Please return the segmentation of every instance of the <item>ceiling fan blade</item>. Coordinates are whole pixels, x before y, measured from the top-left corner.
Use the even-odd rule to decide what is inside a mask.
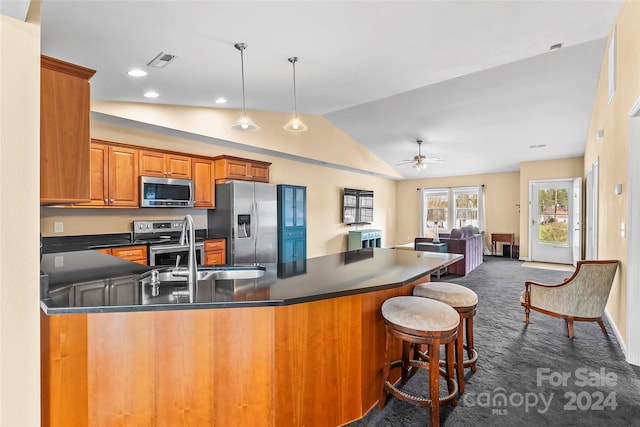
[[[428,157],[422,160],[425,162],[432,163],[444,163],[444,160],[440,158],[436,157],[430,158]]]

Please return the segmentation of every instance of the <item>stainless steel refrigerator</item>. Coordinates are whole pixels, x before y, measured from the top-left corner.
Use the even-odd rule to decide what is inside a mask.
[[[227,264],[277,263],[277,192],[276,185],[264,183],[245,181],[231,181],[224,184],[216,184],[216,209],[208,210],[208,227],[209,237],[226,237],[227,259]]]

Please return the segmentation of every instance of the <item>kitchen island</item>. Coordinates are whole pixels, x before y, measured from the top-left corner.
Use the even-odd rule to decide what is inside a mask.
[[[145,290],[121,292],[123,304],[111,305],[110,291],[113,283],[136,282],[127,276],[103,277],[103,303],[77,305],[73,299],[43,297],[41,318],[42,378],[42,426],[90,425],[103,426],[117,425],[172,426],[188,425],[281,426],[338,426],[360,418],[377,402],[381,388],[384,341],[384,325],[380,312],[381,303],[389,297],[410,294],[415,285],[429,280],[429,274],[459,259],[460,255],[402,251],[375,248],[311,258],[296,265],[267,266],[267,273],[261,278],[230,281],[225,280],[202,287],[194,304],[168,300],[144,304],[141,297]],[[50,290],[73,293],[78,283],[56,283]],[[99,289],[100,278],[90,277]]]

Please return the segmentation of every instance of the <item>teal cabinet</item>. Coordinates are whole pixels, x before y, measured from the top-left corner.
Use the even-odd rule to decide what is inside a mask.
[[[305,260],[307,256],[306,246],[307,242],[306,221],[306,187],[290,185],[277,185],[278,205],[278,262],[282,263]]]
[[[366,248],[381,247],[381,239],[382,231],[375,229],[367,229],[365,230],[349,231],[348,240],[348,251]]]

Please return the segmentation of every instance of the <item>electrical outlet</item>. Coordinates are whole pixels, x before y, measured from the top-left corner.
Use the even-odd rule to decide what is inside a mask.
[[[54,266],[57,267],[63,267],[64,265],[64,257],[60,255],[54,257]]]
[[[620,231],[621,237],[625,237],[626,235],[626,226],[624,222],[623,221],[620,225]]]
[[[62,233],[64,229],[63,226],[63,222],[54,222],[54,233]]]

